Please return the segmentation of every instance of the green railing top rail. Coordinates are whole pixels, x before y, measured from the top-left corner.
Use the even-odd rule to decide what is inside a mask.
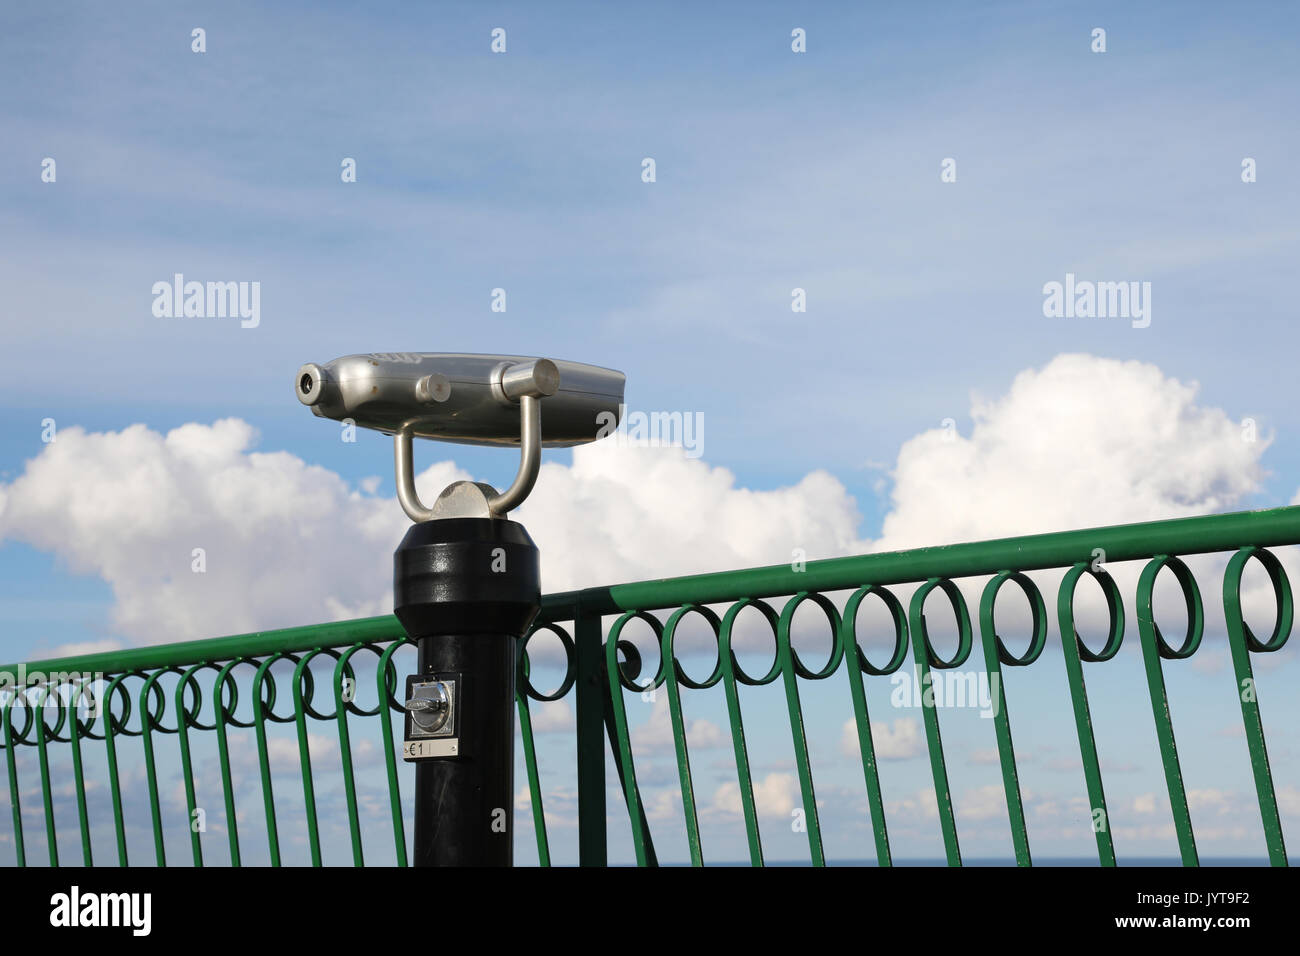
[[[1235,550],[1243,546],[1269,547],[1300,542],[1300,505],[1288,507],[1137,523],[811,561],[798,572],[788,564],[743,570],[701,574],[552,594],[544,599],[541,620],[546,622],[548,609],[581,606],[585,613],[611,614],[634,610],[657,610],[689,604],[701,605],[782,596],[801,591],[823,592],[856,588],[865,584],[887,585],[925,581],[934,577],[957,578],[997,573],[1004,570],[1026,571],[1067,568],[1078,562],[1092,563],[1101,548],[1106,564],[1153,557],[1160,554],[1185,555]]]
[[[1096,548],[1104,552],[1106,564],[1164,555],[1186,555],[1235,550],[1246,545],[1269,547],[1300,542],[1300,505],[1277,508],[1155,521],[810,561],[799,571],[788,564],[660,579],[556,593],[544,596],[538,624],[572,619],[579,606],[585,614],[608,614],[781,596],[801,591],[821,592],[855,588],[865,584],[885,585],[992,574],[1006,570],[1027,571],[1064,568],[1094,559]],[[25,675],[74,672],[111,674],[237,658],[306,651],[322,647],[391,641],[405,636],[395,616],[384,616],[288,628],[225,637],[111,651],[22,663]],[[20,664],[0,665],[0,683],[18,683]]]

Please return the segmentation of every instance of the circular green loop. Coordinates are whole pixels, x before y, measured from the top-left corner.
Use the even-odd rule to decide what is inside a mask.
[[[45,706],[51,694],[57,695],[57,688],[48,683],[39,685],[40,694],[38,702],[33,706],[37,711],[36,718],[40,720],[48,742],[69,742],[69,738],[59,736],[67,720],[66,709],[61,700],[55,708],[57,719],[53,729],[45,721],[44,716]]]
[[[912,630],[917,633],[929,664],[936,669],[953,669],[965,663],[971,653],[973,642],[972,629],[968,610],[963,596],[957,585],[950,578],[932,578],[919,588],[913,596],[911,603]],[[957,649],[950,660],[945,660],[938,655],[931,642],[923,609],[926,598],[936,587],[942,590],[948,598],[958,624],[959,640]]]
[[[1204,627],[1203,610],[1199,588],[1191,571],[1178,557],[1166,555],[1156,555],[1145,567],[1140,578],[1138,588],[1138,608],[1144,610],[1150,619],[1159,655],[1164,659],[1176,660],[1189,658],[1198,648],[1202,640]],[[1187,630],[1182,645],[1176,649],[1168,644],[1155,620],[1152,606],[1154,585],[1160,569],[1168,567],[1182,588],[1188,619]]]
[[[320,721],[337,720],[340,704],[347,712],[360,716],[374,716],[382,710],[382,702],[374,710],[363,710],[356,703],[356,692],[359,685],[351,659],[353,653],[365,649],[381,656],[379,648],[370,643],[357,643],[342,654],[335,648],[325,647],[312,649],[297,662],[294,676],[296,693],[301,702],[304,714]],[[335,660],[331,681],[337,683],[333,711],[324,714],[315,708],[314,697],[316,686],[314,676],[308,665],[320,653]],[[350,700],[342,700],[342,680],[352,681],[352,695]]]
[[[694,604],[688,604],[681,607],[671,615],[665,625],[661,643],[661,656],[672,661],[674,674],[677,682],[691,689],[706,689],[716,685],[721,678],[723,670],[720,643],[720,631],[721,623],[717,614],[710,608]],[[702,682],[698,682],[689,677],[675,653],[674,644],[677,626],[681,619],[691,613],[695,613],[705,618],[712,629],[718,653],[716,663],[709,677]]]
[[[1105,662],[1113,658],[1120,648],[1123,639],[1125,622],[1123,603],[1117,584],[1104,568],[1093,569],[1087,561],[1075,564],[1063,577],[1058,592],[1058,610],[1062,620],[1062,637],[1072,632],[1078,655],[1082,661],[1093,663]],[[1073,603],[1078,581],[1084,573],[1094,578],[1102,589],[1107,602],[1109,614],[1109,623],[1107,641],[1100,652],[1094,652],[1087,647],[1074,625]]]
[[[808,680],[822,680],[836,672],[843,655],[840,616],[833,603],[824,595],[818,592],[799,592],[790,598],[783,609],[778,624],[778,646],[787,649],[797,675]],[[798,607],[806,601],[812,601],[822,609],[831,627],[832,647],[827,663],[819,671],[812,671],[805,666],[793,645],[790,631],[794,615]]]
[[[220,673],[220,669],[215,663],[201,663],[189,667],[182,675],[179,682],[177,691],[181,708],[181,716],[187,728],[202,730],[215,730],[216,713],[214,703],[214,723],[210,725],[202,723],[199,719],[203,700],[201,688],[195,677],[197,672],[204,669],[210,669]],[[184,693],[192,687],[195,701],[193,709],[184,705]]]
[[[127,690],[123,682],[131,676],[142,680],[147,676],[141,671],[122,673],[113,679],[106,694],[106,710],[108,718],[106,733],[119,734],[126,736],[138,736],[144,731],[131,731],[128,726],[133,710],[132,696]],[[114,714],[112,708],[114,699],[119,696],[123,703],[123,711],[120,717]]]
[[[1022,572],[1002,571],[988,582],[981,597],[980,613],[981,619],[993,634],[999,661],[1007,666],[1028,666],[1037,660],[1045,647],[1047,639],[1047,624],[1045,603],[1035,583]],[[994,611],[996,599],[1001,587],[1008,581],[1012,581],[1020,587],[1030,605],[1032,618],[1031,625],[1032,633],[1030,645],[1022,656],[1018,657],[1012,654],[1001,637],[997,635],[994,626]]]
[[[80,717],[75,717],[78,737],[83,739],[104,740],[103,733],[95,733],[95,726],[104,716],[104,711],[93,691],[88,688],[92,681],[88,675],[80,681],[69,705],[75,712],[81,698],[87,698],[86,706],[92,711],[87,720],[83,721]]]
[[[541,702],[557,701],[567,695],[576,678],[576,650],[573,640],[566,630],[555,623],[545,623],[533,627],[522,641],[518,657],[519,665],[517,680],[529,698]],[[549,631],[557,636],[563,647],[566,659],[566,668],[565,675],[558,689],[551,694],[540,694],[530,681],[531,660],[528,654],[527,645],[536,634],[544,630]]]
[[[69,743],[71,738],[62,736],[62,731],[68,722],[66,712],[67,706],[57,691],[65,685],[62,681],[56,686],[47,681],[30,687],[39,692],[37,702],[33,704],[29,702],[28,706],[34,711],[36,716],[41,722],[41,727],[47,743]],[[45,722],[44,712],[52,694],[56,698],[57,704],[54,708],[57,715],[55,725],[51,727]]]
[[[1285,570],[1276,556],[1266,549],[1248,546],[1241,549],[1233,556],[1224,572],[1224,589],[1225,611],[1239,622],[1248,650],[1258,653],[1270,653],[1281,649],[1289,638],[1293,622],[1293,597]],[[1241,605],[1240,592],[1245,566],[1253,556],[1265,567],[1273,587],[1275,602],[1275,624],[1271,635],[1266,641],[1260,641],[1246,622]]]
[[[842,620],[844,631],[843,647],[856,646],[860,668],[864,673],[874,676],[885,676],[896,672],[907,658],[909,635],[906,613],[901,603],[893,593],[884,587],[872,584],[860,588],[848,599]],[[895,646],[891,659],[883,668],[879,668],[870,662],[865,651],[857,641],[856,628],[856,616],[862,602],[869,594],[879,597],[891,614],[895,629]]]
[[[748,686],[762,686],[773,682],[781,671],[779,648],[779,615],[771,606],[761,599],[744,598],[734,603],[723,617],[720,634],[720,658],[727,660],[737,681]],[[774,655],[772,665],[762,678],[754,678],[744,670],[733,650],[732,641],[734,630],[734,623],[742,610],[748,607],[754,607],[760,612],[771,628],[774,642]]]
[[[10,730],[14,740],[14,746],[32,744],[26,738],[34,724],[32,712],[33,708],[26,701],[21,708],[24,718],[23,726],[21,731],[13,732],[13,710],[20,697],[19,689],[15,688],[5,705],[5,721]],[[0,739],[0,744],[4,743]]]
[[[235,667],[242,664],[256,668],[259,664],[254,658],[242,657],[226,663],[222,668],[217,681],[220,685],[220,690],[216,692],[216,700],[220,702],[220,710],[218,717],[222,724],[247,729],[255,726],[251,714],[248,722],[240,721],[235,715],[239,700],[238,682],[233,677],[232,672]],[[226,687],[230,688],[230,700],[226,702]]]
[[[616,644],[616,653],[624,654],[624,659],[620,666],[621,671],[630,679],[635,680],[641,673],[643,662],[639,649],[629,640],[619,640]]]
[[[617,652],[625,650],[632,642],[619,640],[621,633],[627,623],[634,619],[643,620],[651,626],[657,646],[662,646],[663,625],[657,618],[643,610],[626,611],[612,626],[606,643],[608,662],[616,666],[619,683],[624,689],[640,693],[656,688],[662,684],[665,676],[664,658],[661,652],[658,668],[648,684],[642,685],[636,683],[635,677],[640,675],[642,661],[639,651],[635,651],[635,661],[629,656],[628,664],[635,667],[635,672],[630,675],[617,659]],[[608,660],[609,654],[613,654],[612,660]]]
[[[358,716],[377,716],[384,710],[385,700],[378,698],[374,709],[364,709],[357,704],[355,691],[358,684],[351,660],[356,653],[364,650],[373,653],[378,661],[382,656],[381,647],[369,642],[358,642],[346,649],[340,656],[334,648],[325,648],[336,660],[332,680],[334,688],[335,704],[335,712],[325,719],[337,719],[340,704],[348,713]],[[352,700],[342,701],[343,679],[352,680],[353,691]]]
[[[268,719],[275,723],[290,723],[296,721],[296,714],[277,715],[274,706],[278,698],[277,682],[270,668],[282,660],[288,661],[296,666],[300,659],[296,654],[281,652],[275,652],[259,664],[253,683],[255,702],[260,702],[260,711],[264,719]],[[255,707],[254,718],[256,723],[258,711]]]
[[[178,675],[182,673],[177,666],[156,669],[147,676],[141,690],[141,694],[157,700],[157,709],[152,709],[146,704],[142,709],[142,730],[145,728],[167,734],[178,733],[181,718],[178,714],[177,726],[167,727],[163,722],[167,707],[165,694],[158,681],[164,674],[173,673]]]
[[[335,661],[335,668],[341,656],[335,649],[322,647],[310,650],[297,659],[294,671],[295,707],[300,707],[304,715],[320,721],[336,720],[338,715],[338,706],[336,702],[333,711],[327,714],[319,712],[314,705],[314,695],[316,687],[314,675],[309,665],[317,656],[324,654]],[[347,675],[355,681],[355,677],[349,666]]]
[[[394,654],[404,646],[416,647],[414,642],[409,641],[405,635],[389,643],[380,656],[379,661],[383,669],[384,679],[384,690],[390,711],[401,714],[405,714],[405,699],[399,699],[396,693],[397,687],[397,677],[396,668],[392,659]]]

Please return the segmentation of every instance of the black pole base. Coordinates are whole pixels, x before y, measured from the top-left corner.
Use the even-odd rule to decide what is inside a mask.
[[[453,518],[414,524],[395,553],[395,613],[410,638],[417,643],[419,679],[454,682],[455,755],[419,759],[416,768],[415,823],[413,864],[417,866],[510,866],[513,861],[513,799],[515,688],[518,642],[540,609],[539,553],[522,525],[503,519]],[[407,716],[407,738],[411,736],[411,716]]]

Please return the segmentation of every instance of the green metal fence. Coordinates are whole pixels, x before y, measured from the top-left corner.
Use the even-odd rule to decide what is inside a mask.
[[[1201,589],[1183,557],[1216,552],[1229,555],[1221,584],[1227,637],[1269,860],[1280,867],[1288,862],[1252,669],[1252,655],[1277,652],[1289,638],[1294,607],[1288,578],[1271,548],[1300,543],[1300,507],[1162,521],[667,579],[548,595],[530,638],[546,630],[560,639],[567,666],[556,691],[542,694],[529,683],[528,654],[520,654],[518,708],[539,859],[549,865],[550,849],[529,702],[573,698],[576,715],[578,858],[583,865],[606,863],[606,739],[623,794],[638,864],[656,863],[652,831],[640,795],[624,694],[662,687],[667,694],[689,852],[694,864],[704,862],[682,703],[683,691],[723,686],[751,863],[763,864],[763,848],[742,713],[742,688],[778,683],[784,692],[812,864],[826,862],[800,696],[846,667],[878,863],[891,864],[890,844],[864,681],[893,674],[911,658],[923,685],[934,672],[959,667],[970,658],[976,629],[958,580],[986,578],[976,613],[985,673],[997,696],[994,730],[1016,862],[1029,866],[1031,857],[1002,668],[1028,667],[1040,658],[1050,638],[1046,600],[1027,572],[1063,571],[1056,599],[1056,618],[1087,789],[1099,861],[1114,866],[1116,858],[1091,716],[1083,666],[1113,660],[1125,634],[1124,600],[1116,581],[1101,563],[1145,561],[1133,598],[1147,686],[1182,862],[1196,866],[1198,856],[1164,679],[1165,663],[1188,660],[1201,644],[1205,628]],[[110,800],[118,864],[130,864],[123,816],[122,741],[140,737],[156,864],[166,865],[165,833],[187,832],[195,866],[214,854],[192,822],[196,812],[194,747],[201,734],[216,740],[228,851],[218,862],[241,863],[239,823],[254,812],[263,815],[270,863],[283,862],[279,828],[268,729],[280,723],[295,727],[307,841],[313,864],[322,863],[316,775],[341,773],[353,861],[365,862],[352,739],[354,721],[378,721],[388,788],[387,816],[397,864],[406,865],[407,849],[394,723],[402,715],[395,652],[408,645],[395,618],[384,617],[0,667],[0,715],[16,861],[27,863],[17,752],[35,749],[49,863],[59,864],[57,824],[78,826],[83,864],[93,864],[91,822],[96,801]],[[922,712],[946,861],[962,863],[937,706],[928,700]],[[744,672],[733,649],[737,617],[750,607],[768,623],[778,648],[771,667],[761,675]],[[1258,561],[1272,582],[1276,609],[1274,631],[1262,641],[1244,622],[1241,576],[1251,560]],[[701,617],[717,640],[717,664],[703,681],[688,677],[673,647],[682,622],[690,614]],[[814,671],[802,661],[790,638],[795,611],[808,602],[824,613],[832,640],[828,663]],[[1089,649],[1075,629],[1074,593],[1084,575],[1100,584],[1111,618],[1102,649]],[[1025,653],[1014,655],[994,629],[994,603],[1009,582],[1028,600],[1032,631]],[[250,729],[255,734],[262,806],[237,807],[230,732]],[[869,661],[856,632],[859,606],[870,599],[882,602],[894,625],[894,652],[883,666]],[[1182,641],[1171,645],[1155,622],[1152,607],[1156,576],[1167,568],[1181,588],[1189,622]],[[164,819],[156,756],[175,737],[190,819]],[[933,647],[922,608],[936,589],[950,602],[957,625],[957,651],[945,660]],[[77,820],[56,820],[53,754],[65,747],[70,755]],[[637,618],[652,628],[661,652],[656,674],[642,676],[639,653],[623,632]],[[334,725],[340,766],[313,767],[310,730]],[[333,661],[329,703],[317,702],[313,667]],[[87,777],[85,753],[102,747],[108,789]],[[354,690],[372,666],[376,706],[362,706]],[[278,687],[272,668],[293,669],[289,689]],[[889,589],[916,585],[907,606]],[[241,694],[249,717],[239,717]]]

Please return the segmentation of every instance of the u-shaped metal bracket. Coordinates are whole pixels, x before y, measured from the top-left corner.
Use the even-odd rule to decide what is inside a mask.
[[[486,495],[486,513],[483,517],[502,518],[525,500],[535,484],[540,467],[541,431],[540,397],[522,394],[519,398],[521,427],[520,432],[521,462],[513,483],[503,492]],[[414,485],[412,439],[413,423],[407,423],[394,434],[395,473],[398,499],[406,515],[414,522],[425,522],[441,516],[436,508],[426,508],[420,500]]]

